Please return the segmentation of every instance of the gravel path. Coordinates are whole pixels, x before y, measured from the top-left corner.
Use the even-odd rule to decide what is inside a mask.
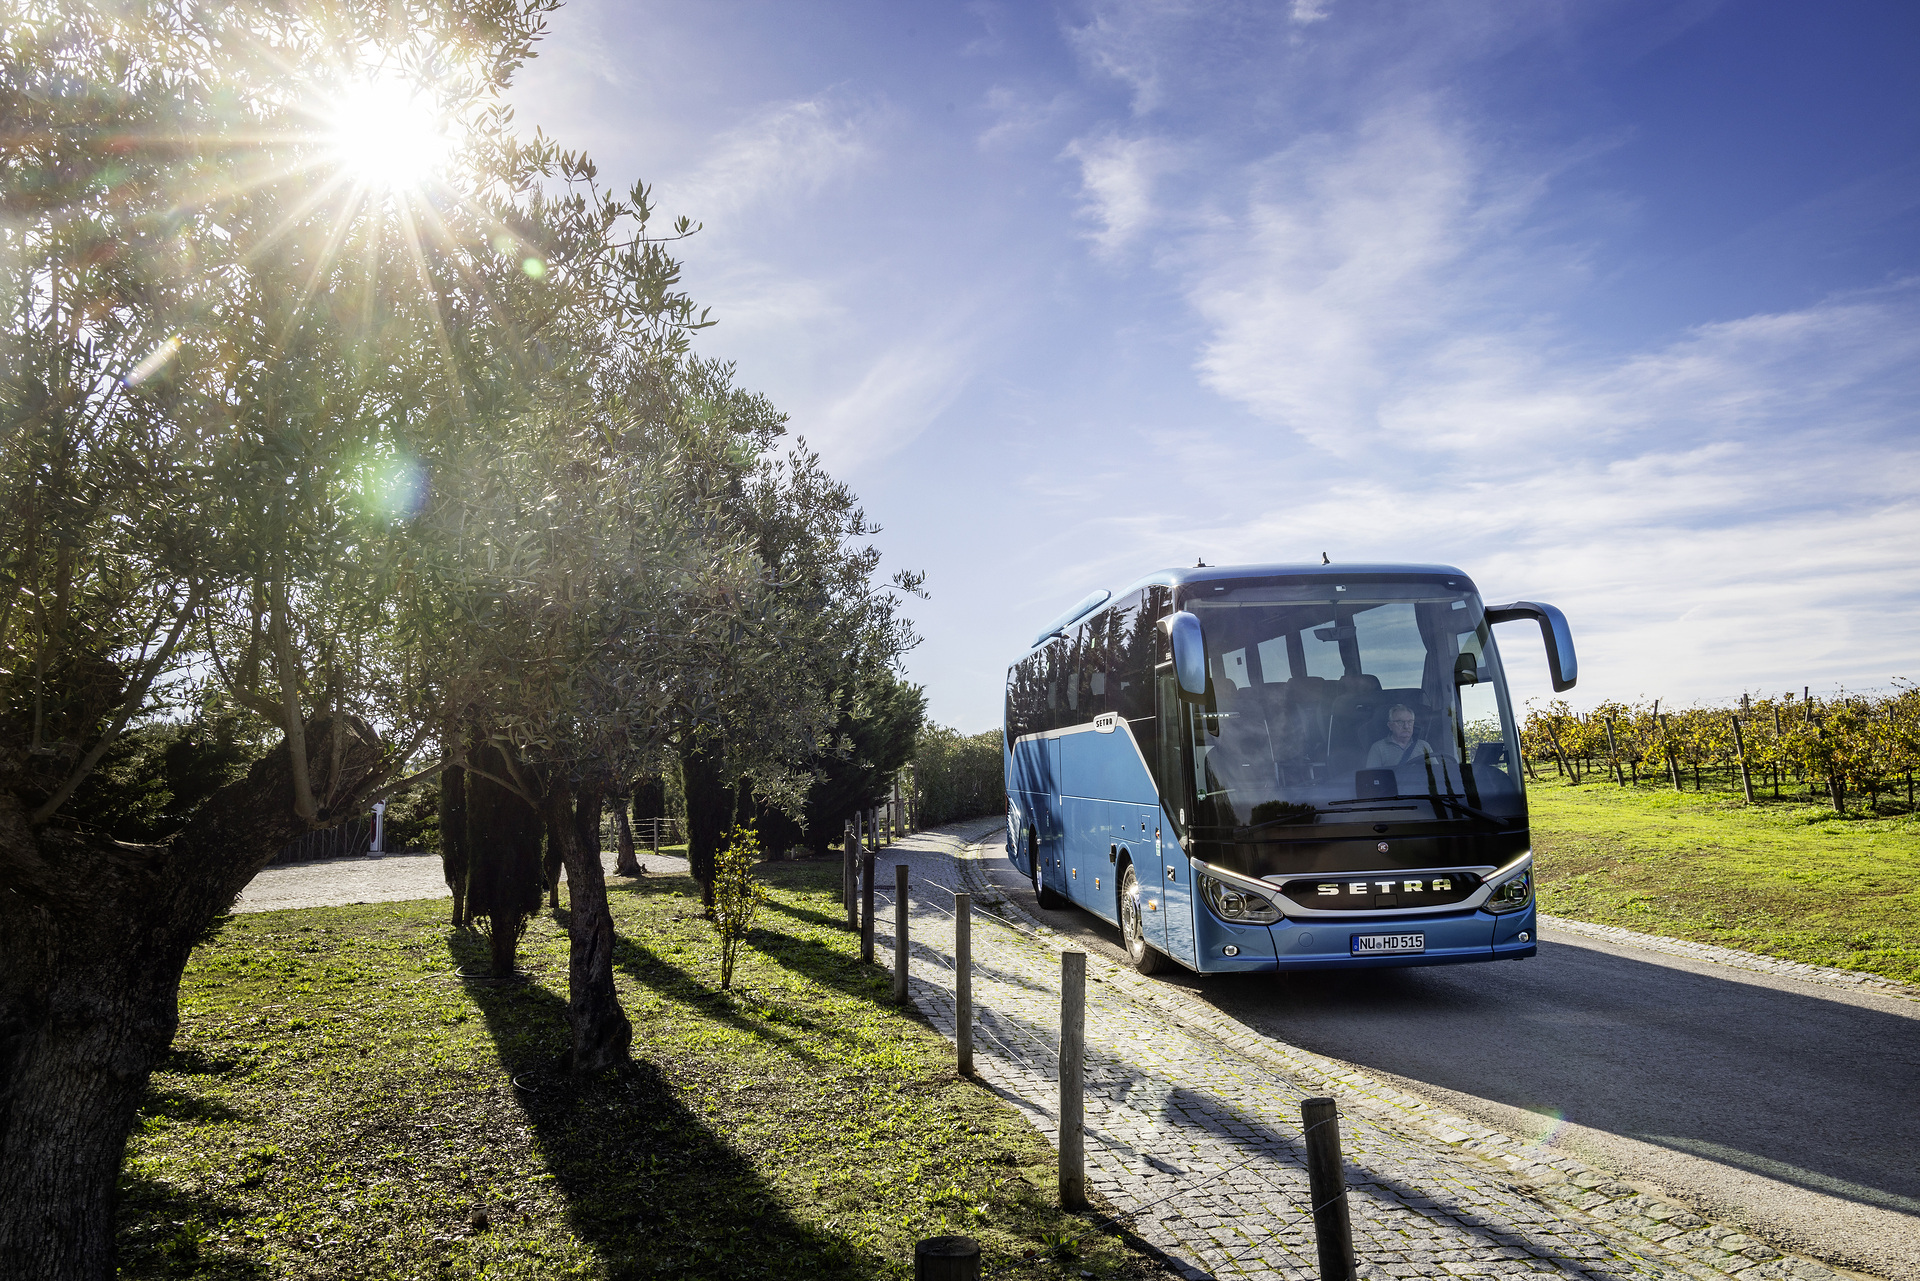
[[[450,897],[438,855],[423,853],[396,853],[373,858],[351,858],[274,866],[263,870],[243,891],[233,910],[240,913],[383,902],[407,901]],[[650,871],[673,874],[686,874],[686,859],[644,853],[639,860]],[[617,856],[613,851],[602,851],[602,863],[611,881]]]

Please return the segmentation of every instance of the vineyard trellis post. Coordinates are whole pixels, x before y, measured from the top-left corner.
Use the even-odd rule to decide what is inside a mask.
[[[1783,765],[1782,756],[1783,732],[1779,706],[1777,702],[1772,707],[1774,734],[1772,770],[1774,797],[1780,797]]]
[[[1618,785],[1624,787],[1626,783],[1619,762],[1612,716],[1606,716],[1604,721],[1610,764],[1612,772]]]
[[[1754,802],[1753,790],[1745,750],[1740,718],[1730,716],[1745,802],[1751,806]]]
[[[1656,717],[1661,733],[1661,739],[1672,787],[1677,792],[1683,790],[1672,743],[1668,717],[1662,715]]]
[[[1568,778],[1574,786],[1579,784],[1580,778],[1572,772],[1555,730],[1552,726],[1548,724],[1546,728],[1549,741],[1553,748],[1562,776]]]

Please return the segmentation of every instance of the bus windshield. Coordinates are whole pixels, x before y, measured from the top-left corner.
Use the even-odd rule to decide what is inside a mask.
[[[1452,821],[1496,828],[1525,820],[1518,750],[1497,653],[1477,593],[1448,590],[1433,582],[1244,587],[1182,603],[1201,620],[1208,663],[1208,694],[1205,704],[1181,703],[1172,729],[1192,777],[1195,827],[1226,828],[1241,839],[1262,831],[1284,840],[1290,827],[1342,822]]]

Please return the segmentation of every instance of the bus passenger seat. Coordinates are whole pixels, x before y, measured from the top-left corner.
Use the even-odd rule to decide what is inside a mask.
[[[1334,777],[1341,777],[1362,766],[1368,749],[1378,736],[1374,731],[1376,723],[1384,724],[1388,704],[1382,694],[1376,676],[1343,677],[1339,694],[1335,697],[1329,721],[1328,761]]]
[[[1239,688],[1224,682],[1215,686],[1217,707],[1221,713],[1216,750],[1208,756],[1215,768],[1218,781],[1232,792],[1251,786],[1263,791],[1270,786],[1275,775],[1272,745],[1268,730],[1266,699],[1261,685]]]

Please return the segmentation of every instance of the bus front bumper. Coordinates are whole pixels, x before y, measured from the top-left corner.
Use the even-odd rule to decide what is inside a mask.
[[[1228,925],[1202,909],[1196,913],[1199,970],[1203,972],[1268,972],[1290,970],[1394,968],[1527,958],[1537,952],[1538,929],[1535,904],[1530,903],[1524,909],[1499,915],[1482,910],[1418,918],[1396,917],[1388,920],[1346,919],[1288,919],[1272,926]],[[1369,955],[1356,954],[1355,935],[1421,935],[1421,950]]]

